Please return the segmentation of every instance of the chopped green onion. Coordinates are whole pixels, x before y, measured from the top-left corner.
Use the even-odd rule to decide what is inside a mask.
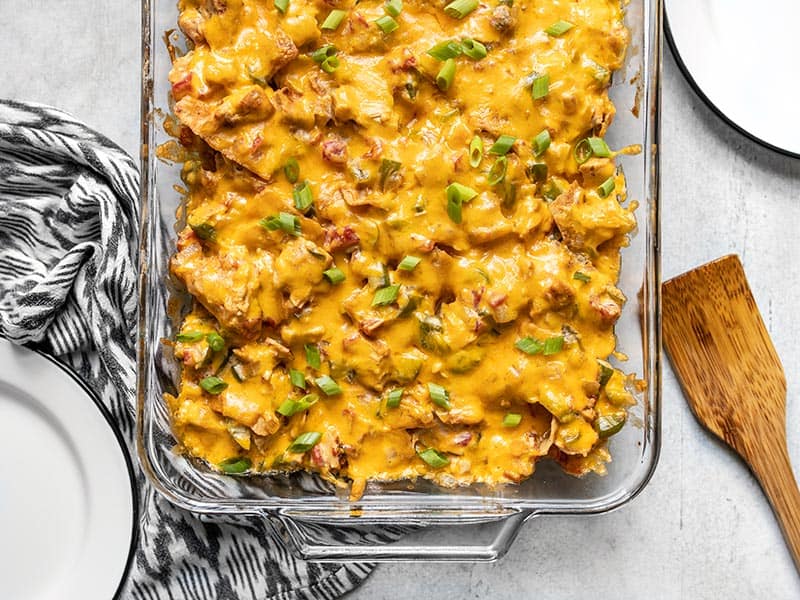
[[[323,375],[315,380],[316,385],[328,396],[332,396],[336,395],[341,394],[342,391],[339,385],[328,375]]]
[[[500,156],[506,155],[511,149],[517,138],[507,135],[501,135],[489,150],[489,153]]]
[[[475,135],[472,140],[469,147],[470,153],[470,166],[473,168],[477,168],[480,164],[483,158],[483,142],[480,136]]]
[[[538,100],[547,96],[549,92],[550,78],[548,74],[536,76],[532,83],[531,93],[534,100]]]
[[[505,156],[500,156],[489,171],[487,178],[489,185],[494,186],[502,182],[505,178],[508,166],[508,158]]]
[[[613,367],[607,362],[603,360],[597,359],[597,362],[600,368],[599,379],[599,384],[602,388],[608,383],[614,372]]]
[[[603,138],[597,137],[590,137],[586,140],[591,149],[592,155],[598,157],[602,158],[606,158],[611,156],[611,151],[606,143]]]
[[[546,163],[528,163],[526,166],[526,173],[530,180],[535,183],[542,183],[547,180],[548,172],[548,168]]]
[[[276,215],[260,220],[261,226],[270,231],[282,230],[284,232],[297,237],[301,231],[299,218],[295,215],[288,213],[282,212]]]
[[[608,197],[615,189],[615,177],[611,176],[598,187],[597,191],[600,196],[604,198]]]
[[[200,223],[202,224],[192,225],[190,223],[190,227],[195,234],[202,240],[207,241],[212,241],[216,239],[216,228],[208,223]]]
[[[240,474],[245,472],[251,468],[252,464],[250,459],[246,457],[233,457],[225,460],[218,464],[218,466],[225,474]]]
[[[288,160],[283,169],[285,175],[288,181],[293,184],[297,183],[299,176],[299,165],[297,160],[293,157]]]
[[[581,281],[582,282],[587,283],[591,281],[591,277],[579,271],[578,271],[574,273],[573,278],[575,280]]]
[[[185,332],[177,335],[176,338],[177,341],[183,343],[194,343],[200,341],[207,335],[202,332]]]
[[[574,25],[568,21],[560,20],[548,27],[545,31],[547,34],[553,37],[558,37],[562,35],[574,27]]]
[[[397,17],[401,12],[403,8],[403,0],[389,0],[384,4],[384,9],[387,13],[393,17]]]
[[[212,351],[218,352],[224,349],[225,345],[225,341],[222,336],[215,332],[210,332],[206,337],[208,344]]]
[[[453,222],[460,224],[462,220],[462,204],[470,201],[478,195],[478,192],[468,187],[458,183],[452,183],[446,188],[447,206],[447,212]]]
[[[434,383],[428,383],[428,389],[431,400],[437,405],[444,409],[449,410],[451,406],[450,404],[448,391],[443,387]]]
[[[393,389],[388,393],[386,401],[386,408],[395,408],[399,407],[402,397],[403,393],[403,389]]]
[[[328,30],[333,31],[337,29],[340,25],[346,15],[346,11],[338,9],[333,9],[329,14],[320,27],[323,30]]]
[[[294,399],[290,398],[284,401],[277,410],[278,413],[286,417],[290,417],[297,413],[306,411],[319,400],[319,396],[315,394],[308,394],[299,399]]]
[[[199,384],[201,388],[210,394],[214,395],[218,395],[228,387],[228,384],[218,377],[216,376],[210,376],[200,380]]]
[[[619,432],[623,427],[627,418],[623,411],[618,412],[599,416],[595,423],[595,428],[600,438],[607,438]]]
[[[564,339],[561,335],[556,337],[552,337],[545,340],[544,344],[543,355],[552,355],[557,353],[561,351],[563,347]]]
[[[299,211],[305,213],[310,209],[314,202],[313,193],[307,181],[305,181],[296,185],[293,190],[293,199],[295,208]]]
[[[274,0],[274,5],[283,15],[287,12],[290,0]]]
[[[406,271],[413,271],[418,265],[421,261],[421,258],[411,255],[409,255],[404,257],[402,261],[398,265],[398,269]]]
[[[391,286],[384,287],[376,291],[372,302],[372,306],[386,306],[391,304],[397,300],[400,287],[400,285],[389,285]]]
[[[432,468],[441,468],[448,465],[450,462],[448,458],[435,449],[430,448],[418,453],[418,456]]]
[[[504,416],[502,423],[504,427],[510,427],[508,428],[516,427],[520,424],[522,419],[522,415],[517,413],[509,413]]]
[[[437,44],[429,50],[428,49],[427,54],[440,61],[445,61],[452,58],[455,58],[461,55],[463,51],[462,45],[454,41],[450,40],[448,41],[444,41]]]
[[[288,448],[286,452],[299,454],[304,453],[312,449],[320,440],[322,436],[320,432],[306,432],[297,437]]]
[[[516,348],[529,355],[536,355],[541,353],[544,349],[544,344],[532,337],[526,337],[518,340],[515,344]]]
[[[392,16],[388,15],[384,15],[376,20],[375,22],[382,31],[386,34],[392,33],[399,28],[399,24],[397,22]]]
[[[551,201],[555,200],[559,196],[563,193],[563,190],[555,180],[551,179],[545,187],[542,192],[543,195],[546,200]]]
[[[381,190],[385,192],[387,182],[391,179],[393,175],[399,171],[402,166],[402,163],[394,160],[386,159],[382,159],[379,169],[379,185]]]
[[[488,53],[485,45],[473,39],[468,38],[463,40],[461,44],[464,55],[474,60],[480,60],[486,57]]]
[[[592,152],[590,144],[589,146],[588,138],[584,138],[574,146],[573,155],[577,164],[581,165],[588,161],[592,156]]]
[[[312,368],[317,369],[321,369],[321,358],[319,349],[317,345],[311,344],[305,344],[304,348],[307,362]]]
[[[307,386],[305,375],[300,370],[290,369],[290,380],[293,386],[297,387],[304,390],[308,387]]]
[[[345,273],[340,269],[336,267],[323,271],[323,275],[332,285],[336,285],[342,283],[346,278]]]
[[[447,5],[444,10],[447,15],[454,18],[461,19],[478,7],[478,0],[455,0]]]
[[[311,55],[311,57],[315,62],[320,63],[324,62],[327,59],[336,55],[338,52],[337,48],[333,45],[329,44],[321,47],[314,51]]]
[[[540,156],[549,148],[551,141],[549,130],[545,129],[537,135],[533,140],[533,150],[536,157]]]
[[[456,69],[456,63],[454,59],[450,58],[445,61],[436,78],[436,83],[440,90],[447,91],[452,85]]]
[[[321,64],[320,67],[324,72],[331,74],[337,70],[340,65],[340,62],[337,56],[327,57]]]

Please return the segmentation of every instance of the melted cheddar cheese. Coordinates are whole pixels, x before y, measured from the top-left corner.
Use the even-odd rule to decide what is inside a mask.
[[[604,471],[607,437],[618,431],[633,400],[624,375],[604,362],[615,349],[614,326],[625,299],[617,286],[621,250],[635,226],[632,206],[625,207],[625,180],[602,139],[615,114],[607,93],[611,74],[621,67],[628,41],[619,0],[481,1],[459,19],[446,2],[350,0],[290,0],[284,12],[271,0],[181,0],[179,25],[189,41],[190,51],[176,57],[170,76],[180,149],[187,195],[171,271],[194,298],[173,347],[183,367],[179,394],[167,396],[176,435],[185,451],[229,472],[307,469],[337,481],[351,481],[357,498],[368,480],[431,479],[443,485],[517,482],[531,475],[538,459],[549,455],[573,474]],[[399,7],[387,34],[376,22]],[[321,28],[334,10],[342,18],[334,29]]]

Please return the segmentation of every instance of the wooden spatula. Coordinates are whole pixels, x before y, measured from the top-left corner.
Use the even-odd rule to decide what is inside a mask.
[[[663,283],[663,336],[665,345],[696,418],[708,429],[736,451],[749,466],[768,497],[798,569],[800,571],[800,494],[792,470],[786,444],[785,423],[786,382],[782,366],[769,337],[749,287],[739,258],[732,254]]]

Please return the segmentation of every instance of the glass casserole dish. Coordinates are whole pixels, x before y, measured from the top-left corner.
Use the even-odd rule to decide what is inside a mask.
[[[506,553],[523,522],[534,516],[549,514],[587,514],[605,512],[621,506],[644,488],[656,465],[660,443],[660,331],[658,215],[658,144],[661,0],[633,0],[624,8],[632,39],[624,69],[616,74],[610,93],[618,114],[606,138],[613,148],[641,144],[641,153],[619,157],[619,164],[626,174],[629,201],[638,201],[638,230],[623,253],[619,286],[629,299],[616,328],[618,350],[629,357],[622,367],[647,383],[630,412],[629,423],[609,444],[613,458],[606,476],[589,475],[577,480],[549,461],[538,462],[534,476],[518,485],[489,488],[480,485],[446,490],[422,479],[415,482],[371,483],[357,503],[348,501],[347,492],[306,473],[230,477],[213,471],[201,461],[176,453],[164,392],[175,392],[180,369],[160,341],[175,337],[173,317],[183,298],[170,284],[168,261],[175,247],[175,217],[182,198],[175,188],[180,182],[180,165],[158,160],[155,149],[170,139],[162,124],[170,112],[170,86],[167,76],[171,64],[165,38],[175,28],[178,14],[175,0],[143,0],[142,149],[142,207],[140,303],[139,312],[137,439],[140,462],[155,488],[172,503],[199,514],[225,516],[252,515],[270,519],[298,555],[310,560],[493,560]],[[343,526],[357,533],[374,525],[408,527],[427,525],[424,529],[401,535],[392,543],[372,541],[369,535],[342,537]]]

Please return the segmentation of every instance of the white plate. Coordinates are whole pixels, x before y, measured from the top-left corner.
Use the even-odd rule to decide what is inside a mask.
[[[7,600],[109,600],[117,594],[127,572],[134,546],[135,496],[131,466],[116,429],[111,426],[107,411],[71,373],[50,359],[33,351],[17,347],[0,337],[0,597]]]
[[[796,28],[800,22],[800,0],[770,0],[759,2],[748,0],[665,0],[667,35],[677,60],[690,82],[711,107],[736,128],[757,141],[780,152],[800,157],[800,121],[797,117],[797,104],[800,97],[800,72],[796,58],[798,33]]]

